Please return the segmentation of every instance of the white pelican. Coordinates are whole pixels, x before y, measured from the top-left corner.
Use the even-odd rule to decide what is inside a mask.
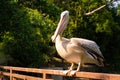
[[[75,72],[79,71],[81,65],[85,63],[91,63],[95,64],[99,66],[103,66],[103,62],[104,58],[100,50],[98,45],[93,41],[81,38],[73,38],[69,39],[65,38],[62,37],[62,34],[68,23],[69,19],[69,11],[65,10],[67,11],[63,11],[61,14],[61,18],[58,25],[56,30],[53,36],[51,38],[53,43],[54,41],[56,48],[56,49],[58,53],[62,58],[71,63],[71,65],[70,69],[64,72],[66,74],[71,71],[71,75],[74,75],[75,73]],[[74,64],[78,64],[77,70],[76,71],[72,71],[73,69]]]

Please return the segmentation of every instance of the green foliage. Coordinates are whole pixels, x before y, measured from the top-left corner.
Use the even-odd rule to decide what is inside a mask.
[[[8,59],[7,55],[4,54],[3,45],[3,43],[0,43],[0,64],[5,64],[6,63]]]
[[[39,13],[37,9],[32,9],[25,7],[19,7],[15,5],[13,6],[17,8],[16,9],[12,9],[8,10],[12,13],[10,20],[9,18],[8,24],[6,24],[7,28],[1,32],[1,40],[3,41],[4,47],[4,52],[6,55],[10,55],[11,60],[9,60],[8,64],[10,65],[25,66],[31,67],[29,66],[36,67],[34,66],[38,67],[41,64],[48,62],[48,60],[49,60],[47,56],[49,55],[48,52],[49,46],[47,46],[47,42],[48,44],[50,40],[48,40],[50,37],[50,31],[52,30],[52,26],[56,26],[55,25],[49,18],[49,16],[43,17],[41,13]],[[3,27],[3,25],[0,26]],[[11,6],[10,4],[9,6]]]

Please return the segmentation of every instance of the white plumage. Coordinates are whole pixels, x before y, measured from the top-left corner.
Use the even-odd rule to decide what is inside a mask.
[[[76,71],[79,71],[81,65],[85,63],[91,63],[95,64],[99,66],[103,66],[103,62],[104,58],[100,50],[98,45],[93,41],[81,38],[75,38],[67,39],[62,37],[62,34],[68,23],[69,19],[69,11],[65,11],[61,13],[61,18],[57,28],[53,36],[52,37],[52,41],[55,42],[55,46],[57,51],[59,55],[67,61],[71,63],[72,63],[72,64],[69,70],[64,72],[66,73],[64,74],[66,74],[70,71],[72,71],[74,63],[77,64],[78,64],[78,66],[77,70],[72,72],[71,75],[75,74]]]

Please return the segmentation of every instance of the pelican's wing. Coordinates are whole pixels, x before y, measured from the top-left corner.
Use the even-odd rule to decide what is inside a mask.
[[[96,43],[96,42],[90,40],[79,38],[72,38],[71,41],[75,44],[79,45],[85,49],[88,53],[94,57],[98,57],[102,59],[104,59],[104,58],[99,48],[99,47]]]

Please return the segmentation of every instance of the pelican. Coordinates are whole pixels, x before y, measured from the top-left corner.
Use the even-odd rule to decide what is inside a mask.
[[[67,11],[63,11],[61,14],[61,17],[55,32],[53,36],[51,38],[53,43],[54,41],[55,45],[55,46],[58,53],[62,58],[71,63],[71,67],[69,68],[70,69],[64,72],[66,75],[69,72],[71,72],[71,75],[73,75],[78,71],[80,70],[80,66],[84,64],[85,63],[91,63],[95,64],[99,66],[104,66],[103,62],[104,60],[104,58],[100,50],[98,44],[97,46],[96,42],[89,40],[81,38],[71,38],[69,39],[62,37],[62,34],[66,27],[69,21],[69,11],[65,10]],[[77,70],[73,71],[73,68],[74,64],[78,64]]]

